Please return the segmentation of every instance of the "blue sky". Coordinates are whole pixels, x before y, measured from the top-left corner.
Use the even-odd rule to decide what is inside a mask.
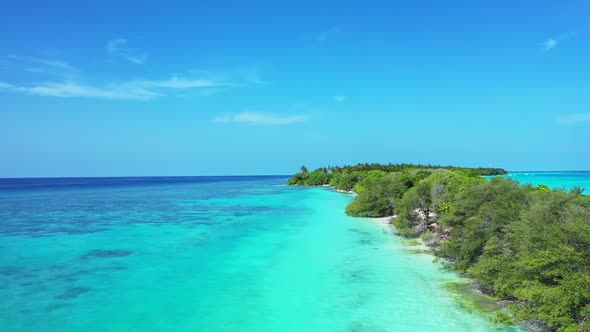
[[[302,164],[312,167],[359,162],[404,162],[503,167],[512,170],[551,170],[590,169],[590,2],[586,1],[267,1],[167,1],[165,5],[152,2],[37,2],[21,1],[4,4],[0,15],[0,154],[0,177],[67,176],[291,174]]]

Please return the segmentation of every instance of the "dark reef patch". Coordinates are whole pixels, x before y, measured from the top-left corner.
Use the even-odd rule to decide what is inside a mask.
[[[366,231],[362,231],[357,229],[351,229],[353,228],[349,229],[348,230],[348,231],[360,234],[361,235],[371,235],[371,233]]]
[[[348,332],[382,332],[386,331],[384,329],[369,325],[369,323],[364,321],[354,321],[349,324],[345,331]]]
[[[357,243],[363,245],[370,245],[374,242],[370,239],[366,238],[363,238],[359,240],[358,239]]]
[[[198,225],[213,225],[218,224],[217,222],[213,221],[195,221],[197,222],[193,222],[193,224]]]
[[[23,287],[38,287],[43,285],[43,282],[38,280],[30,280],[28,281],[24,281],[19,284]]]
[[[2,267],[0,267],[0,276],[19,279],[29,279],[35,277],[35,271],[24,267],[6,266]]]
[[[64,308],[70,306],[66,303],[54,303],[56,304],[52,304],[46,307],[45,309],[47,312],[51,312],[56,310]]]
[[[341,278],[345,280],[348,283],[359,283],[367,281],[369,278],[369,272],[362,268],[357,269],[346,272],[342,272],[341,274]]]
[[[116,258],[125,257],[130,255],[133,254],[133,251],[125,250],[93,250],[88,252],[81,256],[79,257],[84,260],[94,258]]]
[[[56,296],[55,299],[61,299],[59,300],[68,299],[74,299],[85,293],[89,292],[91,289],[87,287],[73,287],[68,289],[62,293]]]
[[[3,276],[16,276],[22,273],[22,269],[12,266],[3,266],[5,267],[0,267],[0,275]]]

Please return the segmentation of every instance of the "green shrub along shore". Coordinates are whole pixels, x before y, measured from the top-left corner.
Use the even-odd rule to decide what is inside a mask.
[[[487,180],[481,176],[506,175],[506,170],[491,168],[467,168],[401,164],[360,164],[355,166],[323,167],[310,172],[304,167],[289,180],[287,184],[309,186],[330,185],[339,190],[353,191],[358,194],[345,210],[349,215],[363,217],[380,217],[393,216],[392,223],[400,235],[406,237],[421,237],[427,245],[431,245],[438,261],[478,281],[483,291],[508,304],[507,308],[497,313],[493,320],[503,324],[521,323],[544,327],[552,331],[590,331],[590,196],[581,195],[583,188],[575,188],[570,191],[552,190],[545,186],[520,185],[514,181],[500,177]]]

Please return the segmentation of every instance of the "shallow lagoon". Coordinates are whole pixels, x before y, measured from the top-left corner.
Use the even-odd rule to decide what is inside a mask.
[[[533,172],[512,172],[504,176],[504,177],[515,180],[522,184],[530,184],[534,186],[545,185],[553,189],[560,189],[571,190],[573,187],[578,186],[585,188],[584,194],[590,194],[590,171],[572,171],[550,172]]]
[[[502,329],[491,324],[485,314],[475,310],[475,303],[456,282],[465,280],[431,262],[433,257],[411,247],[408,242],[392,234],[388,227],[370,220],[347,217],[342,211],[352,197],[322,188],[300,188],[283,186],[284,178],[248,178],[214,181],[195,179],[171,183],[146,181],[98,186],[94,183],[80,186],[35,187],[16,190],[13,185],[0,191],[0,324],[4,331],[414,331],[486,331]]]

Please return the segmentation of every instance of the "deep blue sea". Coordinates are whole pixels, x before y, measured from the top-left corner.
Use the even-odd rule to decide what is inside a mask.
[[[342,212],[353,197],[324,188],[285,187],[286,177],[209,177],[0,179],[0,330],[4,332],[21,331],[360,331],[475,331],[508,330],[491,324],[485,311],[474,310],[476,303],[494,307],[489,299],[457,291],[466,280],[432,262],[432,257],[414,243],[395,236],[388,227],[373,220],[348,217]]]

